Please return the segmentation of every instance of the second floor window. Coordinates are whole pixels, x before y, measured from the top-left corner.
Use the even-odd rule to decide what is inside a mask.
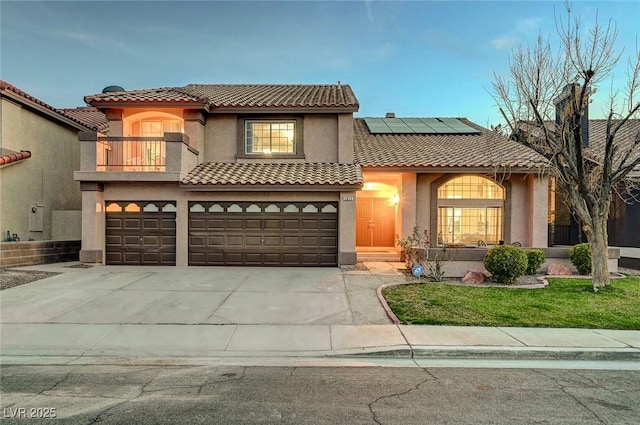
[[[296,154],[296,136],[295,121],[245,121],[245,154]]]
[[[167,132],[182,132],[181,123],[177,120],[162,120],[164,121],[156,120],[142,120],[140,123],[140,132],[141,136],[146,137],[162,137]]]

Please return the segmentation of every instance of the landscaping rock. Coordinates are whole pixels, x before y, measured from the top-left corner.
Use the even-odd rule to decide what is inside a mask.
[[[571,272],[570,268],[565,265],[561,264],[552,264],[548,266],[547,275],[558,276],[567,276],[572,275],[572,270]]]
[[[468,270],[463,277],[462,280],[463,283],[474,284],[481,284],[485,282],[486,281],[486,277],[483,273],[476,271],[472,270]]]

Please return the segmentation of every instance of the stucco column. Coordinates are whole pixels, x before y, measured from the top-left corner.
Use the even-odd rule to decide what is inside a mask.
[[[176,202],[176,266],[188,266],[188,201],[185,199],[178,199]]]
[[[354,133],[353,126],[353,118],[352,114],[338,114],[338,163],[353,163],[354,159],[353,144]]]
[[[401,227],[398,233],[401,238],[411,235],[413,227],[417,224],[417,199],[416,195],[417,185],[417,178],[415,173],[403,173],[402,176],[400,206],[401,212]],[[428,208],[425,209],[428,215]],[[428,216],[426,222],[428,223]]]
[[[356,219],[356,195],[353,190],[348,192],[340,192],[340,196],[338,212],[338,233],[339,237],[338,246],[338,263],[340,266],[347,265],[354,265],[357,263],[356,242],[356,231],[355,227]]]
[[[189,136],[189,145],[197,150],[201,150],[204,145],[204,139],[205,119],[201,111],[197,110],[185,110],[184,115],[184,133]]]
[[[109,122],[109,136],[124,136],[124,135],[123,109],[109,109],[104,112]]]
[[[81,182],[82,198],[82,234],[80,255],[80,261],[84,263],[91,263],[104,264],[105,234],[105,218],[103,188],[102,183],[85,182]]]
[[[548,247],[548,176],[541,177],[530,175],[527,182],[529,194],[530,219],[531,221],[530,225],[531,233],[529,239],[530,245],[537,248]]]

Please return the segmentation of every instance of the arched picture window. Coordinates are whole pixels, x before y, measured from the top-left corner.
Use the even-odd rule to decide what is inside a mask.
[[[438,188],[438,228],[437,240],[438,244],[462,244],[469,245],[498,244],[503,238],[505,188],[489,178],[475,175],[466,175],[449,180]]]
[[[209,212],[224,212],[224,208],[219,204],[212,204],[209,208]]]
[[[192,204],[190,208],[190,212],[205,212],[205,209],[203,205],[199,204]]]

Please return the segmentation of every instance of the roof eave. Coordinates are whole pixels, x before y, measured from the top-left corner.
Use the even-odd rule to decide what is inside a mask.
[[[194,109],[202,109],[208,112],[210,110],[209,105],[201,102],[194,101],[190,102],[186,101],[109,101],[89,100],[85,96],[85,102],[90,105],[102,111],[109,109],[139,108],[143,109],[154,108],[171,108]]]
[[[2,90],[2,96],[20,105],[28,108],[39,114],[60,122],[77,130],[84,131],[95,131],[95,128],[76,121],[60,113],[53,109],[48,108],[21,95],[10,90]]]
[[[180,183],[181,189],[188,191],[228,191],[241,192],[261,190],[266,190],[282,192],[300,191],[325,192],[354,191],[362,189],[364,183],[350,184],[216,184],[212,183],[206,184],[190,184]]]
[[[354,113],[358,111],[359,107],[347,106],[298,106],[296,107],[290,106],[218,106],[212,106],[210,110],[211,113],[229,114],[246,113]]]
[[[389,166],[367,165],[361,164],[362,172],[405,172],[428,173],[482,173],[501,174],[505,172],[521,174],[528,174],[534,172],[539,172],[548,168],[542,165],[532,167],[514,166],[491,166],[481,167],[475,166],[467,167],[463,166],[447,167],[438,167],[414,165],[395,165]]]

